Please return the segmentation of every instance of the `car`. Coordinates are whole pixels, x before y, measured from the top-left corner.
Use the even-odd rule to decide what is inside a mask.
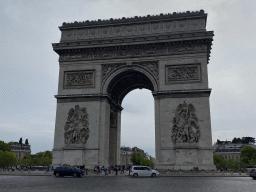
[[[132,166],[131,170],[130,171],[130,172],[133,177],[144,176],[142,177],[147,176],[155,177],[159,176],[159,172],[156,170],[154,170],[147,166]]]
[[[70,166],[61,166],[57,167],[55,170],[54,168],[54,172],[53,174],[57,177],[71,176],[76,177],[82,177],[84,175],[84,171],[81,170]]]
[[[253,178],[255,181],[256,179],[256,169],[252,169],[252,171],[251,171],[249,176]]]

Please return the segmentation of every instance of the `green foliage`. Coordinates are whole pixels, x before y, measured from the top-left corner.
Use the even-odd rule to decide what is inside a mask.
[[[256,164],[256,149],[252,147],[248,146],[245,146],[241,151],[241,157],[240,161],[237,161],[232,158],[226,160],[224,157],[217,155],[219,154],[215,154],[213,155],[214,161],[214,163],[217,168],[227,168],[235,170],[237,170],[240,168],[245,168],[248,166],[255,166]]]
[[[8,166],[12,166],[17,164],[17,160],[18,160],[17,158],[12,151],[4,151],[0,150],[0,166],[3,167]]]
[[[150,160],[145,158],[140,154],[142,153],[137,152],[133,152],[131,159],[131,161],[133,164],[134,165],[142,165],[149,166],[153,167],[154,165],[154,163]]]
[[[233,159],[234,158],[229,158],[231,159],[226,160],[226,167],[233,170],[238,170],[239,168],[239,162]]]
[[[225,159],[223,159],[225,158],[216,154],[213,154],[214,162],[214,163],[216,167],[227,168],[227,164]]]
[[[37,153],[34,155],[29,155],[20,160],[19,163],[22,167],[22,165],[27,166],[48,166],[52,164],[52,155],[50,151],[44,151],[46,152],[41,152]]]
[[[256,165],[256,148],[250,146],[246,146],[242,148],[241,151],[241,161],[248,166],[252,166]]]
[[[240,138],[234,138],[232,141],[232,143],[236,143],[247,144],[253,143],[254,144],[255,142],[255,138],[251,137],[242,137],[242,139]]]
[[[16,142],[11,141],[11,142],[8,143],[8,145],[18,145],[20,143]]]
[[[242,140],[240,138],[236,138],[236,136],[232,141],[232,143],[242,143]]]
[[[2,152],[9,151],[10,153],[11,149],[9,146],[9,145],[2,141],[0,141],[0,150],[4,151]]]

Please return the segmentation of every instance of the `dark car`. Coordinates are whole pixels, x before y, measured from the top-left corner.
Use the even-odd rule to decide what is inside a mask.
[[[84,175],[84,171],[81,170],[70,166],[60,166],[55,169],[54,170],[54,175],[57,177],[71,176],[76,177],[80,177]]]
[[[256,179],[256,169],[253,169],[250,173],[250,175],[249,176],[253,178],[255,181]]]

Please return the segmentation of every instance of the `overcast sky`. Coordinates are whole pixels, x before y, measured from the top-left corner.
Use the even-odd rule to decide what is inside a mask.
[[[58,56],[52,49],[51,43],[58,43],[61,35],[58,27],[64,22],[69,22],[90,20],[150,15],[176,12],[193,11],[204,9],[208,13],[207,30],[213,30],[215,34],[208,68],[209,78],[209,87],[213,89],[210,99],[212,130],[213,142],[217,140],[230,140],[234,137],[252,136],[256,137],[255,127],[256,123],[255,97],[256,93],[256,64],[255,60],[256,50],[255,36],[256,32],[256,3],[252,0],[195,0],[191,1],[152,0],[72,0],[46,0],[42,1],[28,0],[0,0],[0,107],[0,139],[6,142],[13,141],[18,141],[21,136],[24,141],[27,137],[32,148],[32,154],[47,150],[52,150],[55,125],[56,100],[53,96],[57,94],[58,74]],[[154,101],[151,92],[146,90],[135,90],[128,94],[123,101],[121,144],[130,147],[136,146],[143,149],[154,157],[155,136],[154,129]],[[139,136],[143,134],[143,140],[134,137],[134,132]],[[147,131],[147,137],[143,132]]]

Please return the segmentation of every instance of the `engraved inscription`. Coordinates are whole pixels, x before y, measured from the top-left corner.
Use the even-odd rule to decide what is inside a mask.
[[[65,72],[64,88],[68,88],[83,87],[90,87],[94,86],[94,71],[69,71]]]

